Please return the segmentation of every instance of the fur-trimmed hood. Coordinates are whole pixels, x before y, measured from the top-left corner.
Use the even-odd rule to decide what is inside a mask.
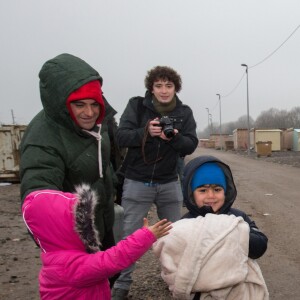
[[[99,239],[99,234],[96,228],[95,223],[95,216],[94,212],[97,201],[97,197],[95,192],[91,190],[90,186],[86,185],[76,186],[77,197],[78,201],[74,204],[74,215],[76,216],[75,221],[75,227],[79,235],[85,246],[88,253],[94,253],[99,251],[100,242]]]
[[[42,190],[34,192],[28,195],[22,207],[23,214],[23,218],[29,230],[44,253],[61,250],[77,250],[92,253],[99,251],[100,242],[99,241],[99,234],[95,227],[94,218],[94,211],[97,201],[97,196],[90,186],[83,184],[75,188],[76,194],[62,192],[53,190]]]
[[[112,298],[108,279],[131,265],[147,252],[156,240],[155,235],[146,227],[139,229],[125,239],[120,241],[117,245],[103,251],[99,251],[97,235],[94,225],[94,209],[97,199],[95,194],[87,184],[76,188],[76,193],[65,193],[55,190],[43,190],[33,192],[26,197],[22,207],[24,220],[36,241],[40,245],[42,266],[39,275],[39,283],[40,299],[45,300],[53,299],[78,300],[88,299],[93,300],[107,300]]]

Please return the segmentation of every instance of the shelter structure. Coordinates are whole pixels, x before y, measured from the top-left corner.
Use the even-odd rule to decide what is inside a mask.
[[[300,129],[294,129],[293,134],[293,145],[292,150],[295,151],[300,151]]]
[[[252,148],[256,150],[254,151],[257,152],[257,142],[271,142],[272,144],[272,151],[281,151],[282,149],[282,130],[278,129],[251,129],[250,134],[250,143]]]
[[[234,149],[237,150],[244,150],[248,149],[248,129],[242,128],[238,128],[234,130],[233,131],[233,137]]]
[[[27,127],[26,125],[2,125],[0,128],[0,181],[19,181],[19,163],[20,161],[19,146],[24,133]]]

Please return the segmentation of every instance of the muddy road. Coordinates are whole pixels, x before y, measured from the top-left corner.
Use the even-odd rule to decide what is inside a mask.
[[[270,299],[286,299],[293,300],[300,299],[300,221],[300,168],[291,167],[290,165],[283,165],[267,162],[262,159],[253,159],[215,150],[211,150],[209,154],[217,156],[231,167],[238,191],[238,195],[234,206],[243,210],[249,214],[259,227],[269,238],[269,245],[266,254],[258,260],[270,293]],[[200,150],[192,156],[207,153],[207,150]]]
[[[275,158],[270,162],[263,158],[255,159],[233,153],[198,148],[194,154],[186,158],[188,161],[191,157],[203,154],[208,154],[216,156],[230,165],[237,186],[238,196],[234,206],[247,212],[269,239],[269,246],[265,255],[258,260],[270,293],[270,300],[293,300],[300,299],[300,185],[300,168],[277,163]],[[28,235],[20,213],[19,188],[18,184],[0,187],[0,299],[13,300],[19,299],[26,300],[33,300],[38,299],[38,284],[37,279],[40,266],[39,251]],[[159,265],[150,250],[138,263],[134,276],[134,282],[130,294],[130,299],[154,300],[159,299],[165,300],[172,299],[166,287],[159,274]],[[155,208],[148,214],[152,223],[156,220]]]

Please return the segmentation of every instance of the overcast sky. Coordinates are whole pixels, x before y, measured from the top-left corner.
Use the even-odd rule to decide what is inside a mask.
[[[104,79],[103,91],[107,99],[118,112],[118,120],[130,97],[145,94],[144,79],[147,71],[158,64],[172,67],[181,74],[183,83],[182,91],[178,95],[182,101],[192,107],[199,130],[203,130],[208,124],[208,107],[214,123],[219,123],[219,106],[217,93],[221,94],[221,103],[222,123],[236,120],[247,113],[246,75],[240,82],[245,70],[241,63],[249,65],[249,94],[250,116],[255,120],[262,111],[274,108],[290,110],[294,107],[300,106],[300,29],[296,31],[282,47],[262,63],[258,64],[280,46],[300,24],[300,0],[144,0],[53,0],[49,1],[33,0],[1,0],[0,5],[0,35],[1,39],[0,56],[1,83],[0,94],[0,122],[12,124],[12,111],[17,124],[27,124],[42,107],[39,96],[39,85],[38,73],[45,61],[62,53],[70,53],[83,59],[96,69]]]

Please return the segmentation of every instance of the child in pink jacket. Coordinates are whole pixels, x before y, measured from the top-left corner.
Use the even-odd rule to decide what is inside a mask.
[[[42,268],[39,275],[40,293],[41,299],[71,299],[106,300],[111,299],[111,295],[108,278],[128,267],[142,256],[152,245],[157,239],[168,234],[172,224],[166,220],[162,220],[149,227],[147,219],[144,219],[144,227],[136,231],[125,239],[121,241],[115,246],[104,251],[100,250],[101,246],[98,238],[98,234],[94,225],[93,212],[97,197],[87,184],[76,188],[76,194],[68,193],[52,190],[42,190],[33,192],[27,196],[22,206],[23,218],[27,227],[40,247],[41,251]]]

